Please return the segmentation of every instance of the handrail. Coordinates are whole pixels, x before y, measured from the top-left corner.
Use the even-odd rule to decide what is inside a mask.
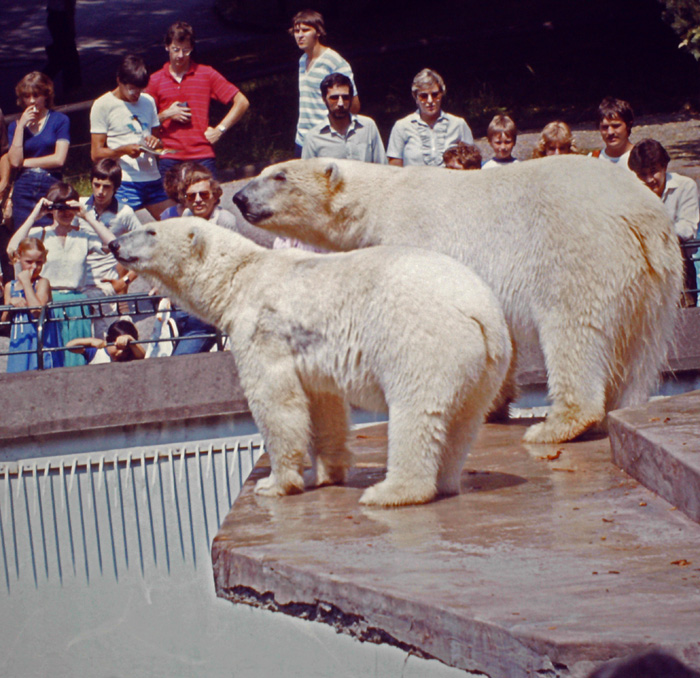
[[[28,312],[28,320],[19,322],[35,324],[37,331],[37,369],[44,370],[44,357],[46,353],[70,350],[65,347],[44,347],[45,330],[48,323],[59,322],[68,319],[66,309],[78,306],[83,307],[84,319],[111,318],[117,319],[123,315],[115,305],[130,304],[133,308],[132,315],[143,316],[156,315],[159,301],[165,297],[143,293],[132,293],[96,298],[84,298],[77,300],[50,303],[41,307],[28,307],[21,310]],[[214,338],[218,350],[223,351],[227,335],[218,330],[216,332],[191,335],[176,339],[180,341],[188,341],[205,338]],[[139,339],[136,344],[156,344],[170,339]],[[0,313],[7,311],[11,314],[18,310],[10,305],[0,305]],[[13,322],[11,318],[0,322],[0,327],[11,327]],[[12,353],[24,354],[33,353],[35,349],[12,351]],[[31,316],[32,310],[39,311],[37,319]],[[0,355],[9,355],[11,351],[0,351]]]
[[[64,309],[80,306],[87,309],[84,313],[86,319],[107,318],[113,317],[117,319],[123,314],[113,305],[133,304],[133,315],[156,315],[158,304],[164,297],[145,293],[131,293],[120,295],[108,296],[97,298],[83,298],[78,300],[50,303],[42,307],[28,307],[26,311],[39,310],[38,318],[32,318],[30,313],[26,323],[37,323],[37,363],[39,371],[44,369],[44,354],[59,351],[67,351],[66,347],[44,347],[44,337],[46,324],[50,322],[60,322],[68,318]],[[685,257],[693,261],[700,261],[700,238],[679,242]],[[217,330],[215,333],[205,333],[183,337],[179,341],[185,341],[206,338],[215,338],[217,349],[223,350],[227,335]],[[138,339],[137,344],[156,344],[162,341],[170,341],[170,339],[154,339]],[[0,313],[7,311],[11,314],[16,311],[15,307],[8,305],[0,305]],[[683,291],[698,295],[700,291],[696,282],[696,286]],[[0,321],[0,327],[12,325],[12,319]],[[9,355],[10,351],[0,351],[0,355]],[[23,350],[12,353],[29,353],[33,351]]]

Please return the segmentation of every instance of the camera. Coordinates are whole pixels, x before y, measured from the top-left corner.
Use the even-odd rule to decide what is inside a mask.
[[[48,210],[58,210],[62,211],[73,210],[77,208],[72,207],[65,203],[50,203],[47,207]]]

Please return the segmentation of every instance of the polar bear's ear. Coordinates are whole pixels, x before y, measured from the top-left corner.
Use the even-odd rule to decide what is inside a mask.
[[[341,173],[339,168],[336,163],[330,162],[332,163],[327,164],[324,170],[324,173],[328,181],[329,189],[334,191],[338,186],[341,181]]]
[[[190,242],[190,246],[193,253],[203,254],[206,248],[206,237],[200,225],[192,225],[189,230],[187,236]]]

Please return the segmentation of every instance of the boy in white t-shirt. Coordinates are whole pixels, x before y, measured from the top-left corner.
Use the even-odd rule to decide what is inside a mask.
[[[493,158],[483,163],[482,169],[487,169],[509,165],[520,162],[512,156],[512,152],[517,140],[517,127],[514,121],[507,115],[497,114],[492,120],[487,129],[487,138],[494,154]]]
[[[117,88],[98,98],[93,104],[90,115],[91,155],[93,163],[105,157],[118,160],[122,169],[123,179],[116,195],[117,199],[136,210],[144,207],[157,219],[162,211],[173,204],[164,192],[156,159],[161,143],[155,135],[160,125],[154,100],[148,95],[142,93],[149,81],[148,73],[142,58],[128,54],[122,61],[117,74]]]

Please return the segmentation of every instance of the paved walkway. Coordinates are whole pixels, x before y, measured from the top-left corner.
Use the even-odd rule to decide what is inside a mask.
[[[150,62],[157,62],[165,31],[170,24],[180,19],[191,22],[195,26],[200,50],[227,49],[245,40],[248,34],[238,31],[223,23],[213,10],[213,0],[125,0],[78,0],[76,16],[76,29],[84,86],[111,78],[120,56],[131,50],[142,55]],[[46,22],[46,0],[3,0],[0,16],[0,33],[4,37],[0,44],[0,71],[3,75],[0,96],[0,107],[7,113],[15,112],[14,84],[27,72],[42,68],[46,61],[44,47],[50,40]]]

